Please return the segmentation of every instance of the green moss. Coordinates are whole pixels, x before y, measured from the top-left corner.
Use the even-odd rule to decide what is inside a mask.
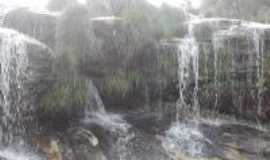
[[[142,74],[138,72],[134,71],[130,71],[127,73],[127,77],[129,84],[134,84],[132,85],[138,86],[143,82],[144,78]]]
[[[161,76],[160,78],[165,78],[171,80],[175,79],[176,77],[177,79],[178,65],[177,58],[176,54],[161,54],[159,58],[159,65],[160,69],[159,74],[160,72]]]
[[[101,92],[108,96],[114,96],[119,95],[122,97],[123,97],[130,91],[136,88],[138,88],[143,84],[145,80],[143,75],[139,72],[133,70],[131,71],[126,71],[125,73],[121,74],[116,74],[112,76],[106,77],[101,86]]]
[[[165,5],[160,9],[153,8],[146,5],[145,6],[128,8],[123,9],[120,15],[122,17],[126,20],[126,25],[128,26],[131,39],[132,40],[140,46],[140,45],[159,40],[165,38],[170,38],[178,36],[181,29],[182,24],[185,19],[185,15],[179,9],[170,7]]]
[[[43,111],[47,113],[54,112],[59,112],[72,109],[69,107],[81,107],[85,105],[87,98],[87,89],[88,91],[87,82],[84,80],[76,80],[74,81],[68,81],[59,83],[59,82],[54,85],[48,92],[47,94],[42,97],[41,102],[41,106]]]
[[[103,83],[102,88],[102,92],[109,96],[119,95],[124,96],[126,96],[125,95],[129,89],[129,84],[128,79],[124,78],[125,77],[114,75],[116,76],[111,76],[106,78]]]

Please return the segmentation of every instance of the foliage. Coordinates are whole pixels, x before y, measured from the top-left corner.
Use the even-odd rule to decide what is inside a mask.
[[[178,8],[174,8],[167,5],[163,5],[159,14],[159,18],[158,21],[159,25],[162,30],[162,36],[166,38],[176,37],[178,36],[182,36],[183,33],[185,29],[184,28],[183,23],[185,20],[186,19],[185,14],[182,10]]]
[[[84,62],[86,55],[92,52],[91,48],[93,43],[90,38],[92,35],[91,29],[88,18],[88,13],[86,8],[81,6],[73,6],[66,11],[62,16],[59,22],[57,32],[57,37],[58,43],[55,50],[56,52],[54,59],[53,68],[53,74],[55,78],[55,83],[49,88],[47,93],[41,97],[41,109],[45,113],[56,113],[70,111],[77,107],[84,107],[87,102],[88,90],[88,80],[80,75],[81,70],[81,66]]]
[[[270,1],[266,0],[204,0],[200,12],[206,16],[207,17],[220,17],[235,18],[249,20],[263,22],[268,22],[269,20],[270,19],[266,16],[270,14],[269,13],[268,11],[270,7]]]
[[[52,11],[61,11],[65,9],[69,6],[71,6],[77,4],[77,0],[50,0],[49,4],[48,4],[47,8]]]
[[[116,76],[111,76],[106,78],[103,84],[102,88],[102,92],[106,94],[107,95],[112,96],[117,94],[118,95],[125,96],[125,95],[127,92],[129,88],[129,81],[123,77],[122,76],[118,76],[114,75]]]
[[[179,33],[182,28],[182,24],[185,20],[185,16],[183,12],[179,8],[175,8],[165,5],[163,5],[161,9],[154,8],[148,4],[143,4],[145,5],[141,5],[129,7],[123,9],[120,15],[126,20],[126,25],[129,29],[129,33],[132,38],[131,40],[136,46],[136,42],[139,47],[143,45],[148,43],[157,41],[163,38],[171,38],[175,36],[179,35]]]
[[[161,75],[160,79],[161,78],[162,79],[163,77],[167,79],[168,80],[175,80],[176,77],[177,79],[178,65],[176,54],[172,53],[168,53],[166,54],[161,54],[159,58],[159,65],[160,69],[159,72]]]
[[[46,95],[42,97],[41,102],[42,108],[44,112],[49,113],[60,112],[72,109],[68,107],[81,107],[85,105],[87,98],[87,86],[86,81],[82,80],[75,80],[77,81],[70,80],[72,81],[60,82],[56,83],[49,91]]]
[[[128,31],[128,39],[130,46],[131,47],[135,50],[139,48],[142,48],[144,44],[152,43],[157,41],[160,34],[159,26],[157,25],[157,21],[158,17],[154,12],[152,13],[148,10],[144,8],[139,9],[135,8],[126,8],[126,9],[122,11],[121,16],[124,17],[125,21],[125,25]]]
[[[57,29],[57,36],[56,34],[58,44],[57,45],[57,54],[61,56],[62,55],[64,55],[70,59],[71,65],[78,68],[82,63],[86,63],[84,61],[86,56],[94,53],[95,45],[95,37],[89,19],[89,14],[87,8],[83,6],[78,5],[72,7],[65,11],[60,20]]]
[[[132,71],[128,71],[127,74],[127,78],[129,82],[129,84],[133,84],[131,85],[135,87],[138,86],[143,82],[144,78],[144,77],[140,72]]]

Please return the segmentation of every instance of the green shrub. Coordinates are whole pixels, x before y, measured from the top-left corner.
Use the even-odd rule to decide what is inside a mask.
[[[106,78],[103,84],[102,88],[102,92],[109,96],[114,96],[115,94],[123,96],[128,92],[129,88],[129,82],[126,78],[119,76],[118,76],[114,75],[116,76],[111,76]]]
[[[61,82],[57,82],[47,93],[47,94],[42,97],[41,102],[41,107],[44,113],[54,113],[67,111],[73,109],[70,107],[83,107],[86,105],[88,88],[87,86],[87,82],[84,80],[71,80],[69,81]]]

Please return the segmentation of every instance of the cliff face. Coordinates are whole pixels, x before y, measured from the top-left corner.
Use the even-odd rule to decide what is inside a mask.
[[[11,12],[6,15],[5,14],[5,18],[3,22],[3,27],[10,28],[14,29],[27,35],[33,37],[47,45],[51,48],[54,48],[56,42],[55,38],[56,32],[56,28],[58,16],[44,13],[39,13],[35,12],[25,9],[18,9],[16,10]]]
[[[202,97],[201,96],[202,107],[207,106],[215,106],[222,113],[234,114],[248,119],[252,119],[257,117],[266,118],[269,113],[267,113],[268,109],[267,100],[268,95],[267,88],[268,79],[266,77],[268,74],[267,67],[269,63],[269,49],[268,45],[269,37],[269,26],[252,22],[248,22],[239,20],[221,19],[208,19],[195,22],[194,29],[195,36],[200,46],[200,74]]]
[[[18,30],[23,33],[35,37],[39,40],[55,50],[56,54],[60,52],[69,52],[69,54],[79,54],[80,63],[78,71],[94,80],[106,105],[111,109],[136,110],[140,108],[151,111],[157,110],[155,106],[159,100],[161,106],[170,103],[176,103],[178,95],[178,66],[177,57],[179,50],[180,41],[175,40],[162,40],[151,33],[142,30],[134,37],[134,26],[130,26],[129,19],[122,17],[100,17],[90,18],[92,14],[87,11],[87,7],[71,7],[70,11],[66,11],[64,15],[58,16],[47,14],[40,14],[21,9],[13,11],[7,15],[4,22],[4,26]],[[265,25],[233,19],[202,19],[193,23],[193,27],[194,36],[199,45],[199,102],[202,109],[209,110],[217,110],[222,113],[237,115],[243,118],[248,118],[255,119],[258,110],[264,114],[258,116],[264,119],[268,117],[268,92],[267,86],[268,82],[267,78],[268,56],[268,41],[269,27]],[[187,31],[184,22],[180,27],[183,33]],[[84,17],[82,21],[76,21],[77,16]],[[189,83],[190,88],[195,84]],[[71,27],[65,28],[68,24]],[[162,109],[157,109],[160,113]],[[188,95],[192,93],[185,93]]]
[[[0,12],[0,20],[3,22],[0,31],[0,145],[23,142],[29,145],[49,160],[91,159],[96,160],[132,159],[141,160],[158,159],[162,160],[175,159],[193,159],[188,156],[206,157],[222,159],[258,159],[269,159],[269,133],[265,131],[230,122],[219,122],[220,115],[226,115],[254,122],[258,120],[267,122],[270,117],[270,75],[269,71],[270,63],[270,26],[241,20],[220,18],[210,19],[200,18],[194,21],[186,21],[190,14],[175,8],[164,6],[159,9],[152,6],[143,1],[125,1],[121,0],[103,1],[88,0],[86,5],[80,5],[71,0],[55,1],[54,8],[58,13],[41,13],[26,9],[14,10],[2,17]],[[216,121],[200,120],[211,115],[217,116]],[[254,141],[259,142],[263,141],[265,145],[255,146]],[[0,148],[0,159],[5,156]],[[187,120],[190,114],[195,122]],[[62,7],[61,2],[67,2]]]
[[[27,132],[26,127],[29,122],[34,118],[31,114],[36,109],[36,105],[40,95],[42,95],[50,85],[52,81],[51,73],[52,59],[52,51],[43,44],[34,39],[9,29],[0,28],[1,38],[0,36],[1,60],[0,58],[1,67],[1,129],[4,133],[1,139],[5,142],[10,142],[14,141],[13,136],[17,134],[21,134]],[[31,128],[33,128],[34,124]]]

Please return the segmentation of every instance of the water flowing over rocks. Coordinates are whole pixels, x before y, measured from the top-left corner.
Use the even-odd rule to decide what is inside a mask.
[[[191,14],[182,12],[168,6],[158,9],[143,1],[132,1],[128,4],[121,0],[103,1],[86,0],[86,6],[71,0],[62,6],[59,1],[52,1],[55,12],[40,12],[27,8],[0,6],[0,160],[141,160],[270,160],[270,133],[263,122],[268,122],[270,117],[269,98],[269,42],[270,25],[234,19],[193,17],[190,21],[185,21]],[[171,18],[175,13],[180,22],[172,33],[158,30],[162,27],[134,11],[125,13],[125,9],[146,9],[148,13],[168,13]],[[174,27],[163,18],[166,27]],[[134,24],[135,20],[142,20]]]
[[[50,82],[51,52],[46,46],[35,40],[21,34],[13,30],[0,28],[1,40],[1,61],[0,59],[1,67],[1,104],[2,108],[1,113],[1,132],[2,134],[1,139],[7,142],[12,142],[15,134],[20,134],[25,132],[23,127],[25,122],[29,117],[28,117],[35,108],[35,103],[37,100],[39,94],[42,94],[47,87]],[[27,120],[31,122],[31,119]],[[35,88],[34,86],[38,84]]]
[[[29,9],[21,8],[23,9],[17,9],[12,11],[5,15],[5,19],[3,22],[3,26],[9,28],[14,29],[20,32],[35,38],[41,42],[47,44],[50,48],[54,48],[56,41],[55,39],[57,20],[59,17],[59,15],[55,13],[56,14],[44,13],[36,12]]]

